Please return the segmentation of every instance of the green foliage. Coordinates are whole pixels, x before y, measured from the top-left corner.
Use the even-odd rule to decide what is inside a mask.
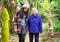
[[[0,0],[0,5],[2,2],[2,0]]]
[[[44,11],[41,10],[43,9],[39,9],[38,12],[40,16],[41,14],[43,22],[44,23],[48,22],[47,21],[47,16],[48,16],[46,12]]]
[[[42,35],[42,41],[46,41],[48,38],[46,35]]]
[[[44,28],[43,29],[44,32],[48,32],[48,27],[46,27]]]
[[[56,24],[52,27],[54,28],[54,32],[60,32],[60,20],[59,22],[57,18],[55,21]],[[43,30],[44,32],[48,32],[48,27],[44,27]]]
[[[33,0],[31,3],[30,1],[30,6],[33,7],[34,7],[35,2]]]
[[[4,8],[2,15],[2,21],[9,21],[10,20],[8,12],[6,8]]]
[[[60,23],[59,21],[56,25],[55,23],[54,30],[56,32],[60,32]]]
[[[10,19],[9,16],[9,14],[6,8],[3,9],[2,18],[2,42],[9,42],[9,35],[10,37],[9,31],[9,27],[8,23]]]
[[[54,40],[54,42],[60,42],[60,39],[56,39],[58,40]]]
[[[57,23],[53,26],[54,32],[60,32],[60,21],[56,20],[55,23]],[[48,27],[44,27],[43,30],[44,32],[48,32]]]
[[[42,16],[43,19],[43,21],[45,23],[47,22],[47,16],[48,16],[47,11],[50,11],[51,12],[51,16],[54,16],[54,17],[51,18],[54,19],[56,16],[55,16],[55,11],[60,10],[59,8],[60,8],[60,1],[59,0],[57,1],[57,0],[50,0],[48,1],[48,0],[40,0],[40,1],[37,0],[36,1],[32,0],[29,1],[29,0],[27,1],[30,4],[30,7],[32,8],[32,7],[35,7],[36,6],[36,1],[39,2],[37,3],[37,9],[38,9],[40,15]],[[27,2],[22,0],[18,0],[18,2],[20,4],[21,7],[24,4],[24,2]],[[31,11],[31,8],[30,11]],[[46,10],[48,10],[46,11]]]
[[[17,0],[18,5],[21,7],[23,4],[24,3],[23,0]]]
[[[52,0],[50,5],[51,7],[51,11],[60,11],[60,0]]]
[[[43,8],[48,11],[50,11],[50,3],[48,3],[48,0],[44,0]]]

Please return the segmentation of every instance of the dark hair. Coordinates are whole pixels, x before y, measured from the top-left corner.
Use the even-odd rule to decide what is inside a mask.
[[[20,13],[21,11],[21,17],[22,19],[24,14],[25,14],[27,19],[28,15],[28,11],[26,12],[24,12],[24,8],[21,8]]]

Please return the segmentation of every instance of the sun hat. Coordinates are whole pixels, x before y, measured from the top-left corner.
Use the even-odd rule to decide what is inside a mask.
[[[23,7],[25,7],[30,8],[29,4],[24,4]]]

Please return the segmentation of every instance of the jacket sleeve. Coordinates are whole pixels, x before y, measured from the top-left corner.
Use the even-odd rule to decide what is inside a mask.
[[[42,33],[42,17],[40,17],[39,24],[39,32]]]
[[[18,12],[17,12],[14,18],[14,26],[17,26],[18,18]]]

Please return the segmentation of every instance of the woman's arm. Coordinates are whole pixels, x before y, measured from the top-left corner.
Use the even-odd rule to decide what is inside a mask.
[[[42,33],[42,17],[40,17],[39,24],[39,32]]]
[[[18,20],[17,22],[18,18],[18,12],[17,12],[14,18],[14,28],[16,33],[17,31],[17,24]]]
[[[17,26],[18,18],[18,12],[17,12],[14,18],[14,26]]]

